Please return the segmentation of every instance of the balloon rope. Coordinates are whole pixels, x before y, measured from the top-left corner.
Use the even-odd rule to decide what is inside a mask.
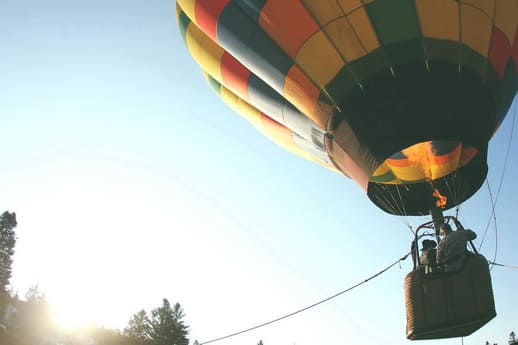
[[[388,270],[407,258],[410,254],[410,252],[405,255],[387,267],[382,270],[359,283],[356,284],[350,287],[331,296],[310,305],[295,311],[272,320],[257,325],[249,328],[207,341],[199,343],[201,345],[207,344],[225,339],[239,335],[274,323],[295,315],[317,306],[337,297],[358,287],[379,276]]]
[[[503,267],[508,268],[514,269],[518,269],[518,266],[514,265],[509,265],[497,263],[493,261],[488,260],[489,263],[495,266]]]
[[[492,207],[492,211],[490,216],[493,216],[494,221],[495,233],[495,249],[493,259],[493,261],[496,260],[497,252],[497,244],[498,246],[497,239],[497,233],[498,235],[497,228],[497,224],[495,208],[496,204],[494,198],[493,200],[493,195],[488,181],[486,177],[486,182]],[[487,231],[489,228],[491,217],[488,221],[481,244],[479,246],[479,250],[480,252],[480,248],[486,237]],[[492,265],[491,267],[491,268],[495,265]]]
[[[492,218],[494,218],[496,225],[496,219],[495,210],[501,190],[506,170],[508,164],[508,160],[510,155],[511,147],[515,125],[516,116],[518,112],[518,100],[517,102],[518,97],[516,97],[513,103],[515,109],[512,120],[511,130],[508,141],[507,150],[504,162],[504,167],[500,179],[495,199],[493,200],[490,187],[486,177],[486,182],[492,203],[492,210],[488,220],[485,228],[483,237],[481,242],[479,246],[479,252],[486,237],[490,224]]]

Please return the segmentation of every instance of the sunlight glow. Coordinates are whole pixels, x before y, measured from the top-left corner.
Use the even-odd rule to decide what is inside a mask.
[[[85,305],[81,306],[76,304],[71,303],[67,303],[63,300],[52,303],[52,306],[56,321],[59,327],[66,330],[71,330],[76,329],[82,326],[93,323],[93,315],[89,316],[89,313],[85,311]]]

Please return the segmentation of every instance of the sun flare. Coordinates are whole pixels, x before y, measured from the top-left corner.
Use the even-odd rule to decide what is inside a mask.
[[[56,323],[61,328],[69,330],[96,323],[95,316],[87,302],[82,302],[78,300],[71,300],[65,297],[65,298],[50,301]]]

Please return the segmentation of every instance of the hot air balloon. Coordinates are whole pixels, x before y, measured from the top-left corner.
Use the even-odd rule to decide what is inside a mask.
[[[433,221],[422,226],[434,228],[436,235],[441,224],[458,220],[442,217],[442,211],[457,206],[477,192],[486,177],[488,142],[503,121],[518,90],[518,0],[177,0],[177,17],[181,33],[192,56],[199,64],[209,83],[221,98],[268,137],[292,152],[345,175],[362,187],[374,205],[391,214],[408,216],[432,214]],[[417,305],[412,292],[408,293],[413,310],[407,323],[407,338],[424,339],[467,335],[495,316],[490,280],[485,292],[488,301],[484,310],[465,313],[453,320],[446,315],[421,327],[419,312],[427,302]],[[422,278],[410,277],[410,286],[424,284]],[[480,272],[480,259],[487,268],[487,262],[479,256],[473,270]],[[440,276],[433,283],[446,284]]]

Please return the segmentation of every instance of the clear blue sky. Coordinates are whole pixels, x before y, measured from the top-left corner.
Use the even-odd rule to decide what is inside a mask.
[[[408,251],[411,235],[408,225],[416,227],[426,218],[398,218],[384,213],[371,204],[362,190],[344,177],[293,156],[274,145],[224,105],[210,89],[185,48],[176,25],[174,0],[99,0],[8,0],[0,3],[0,107],[2,158],[0,162],[0,210],[17,211],[19,223],[12,286],[23,294],[30,285],[38,284],[62,318],[73,324],[90,320],[110,327],[124,327],[133,312],[158,306],[165,297],[184,306],[193,339],[204,341],[264,322],[312,303],[353,285],[388,266]],[[265,345],[362,344],[406,344],[403,278],[411,268],[409,259],[378,278],[334,300],[302,314],[233,339],[223,340],[221,344],[255,344],[262,338]],[[515,219],[518,185],[513,179],[518,169],[518,139],[516,130],[496,211],[498,237],[492,224],[481,251],[491,259],[498,244],[497,262],[518,266],[516,251],[518,240]],[[495,267],[492,273],[498,316],[480,331],[464,339],[464,344],[506,343],[510,331],[518,332],[517,270]],[[495,197],[501,176],[513,119],[512,112],[490,144],[488,179]],[[482,235],[492,207],[485,187],[461,207],[459,219]],[[461,344],[461,339],[435,341],[441,344]]]

